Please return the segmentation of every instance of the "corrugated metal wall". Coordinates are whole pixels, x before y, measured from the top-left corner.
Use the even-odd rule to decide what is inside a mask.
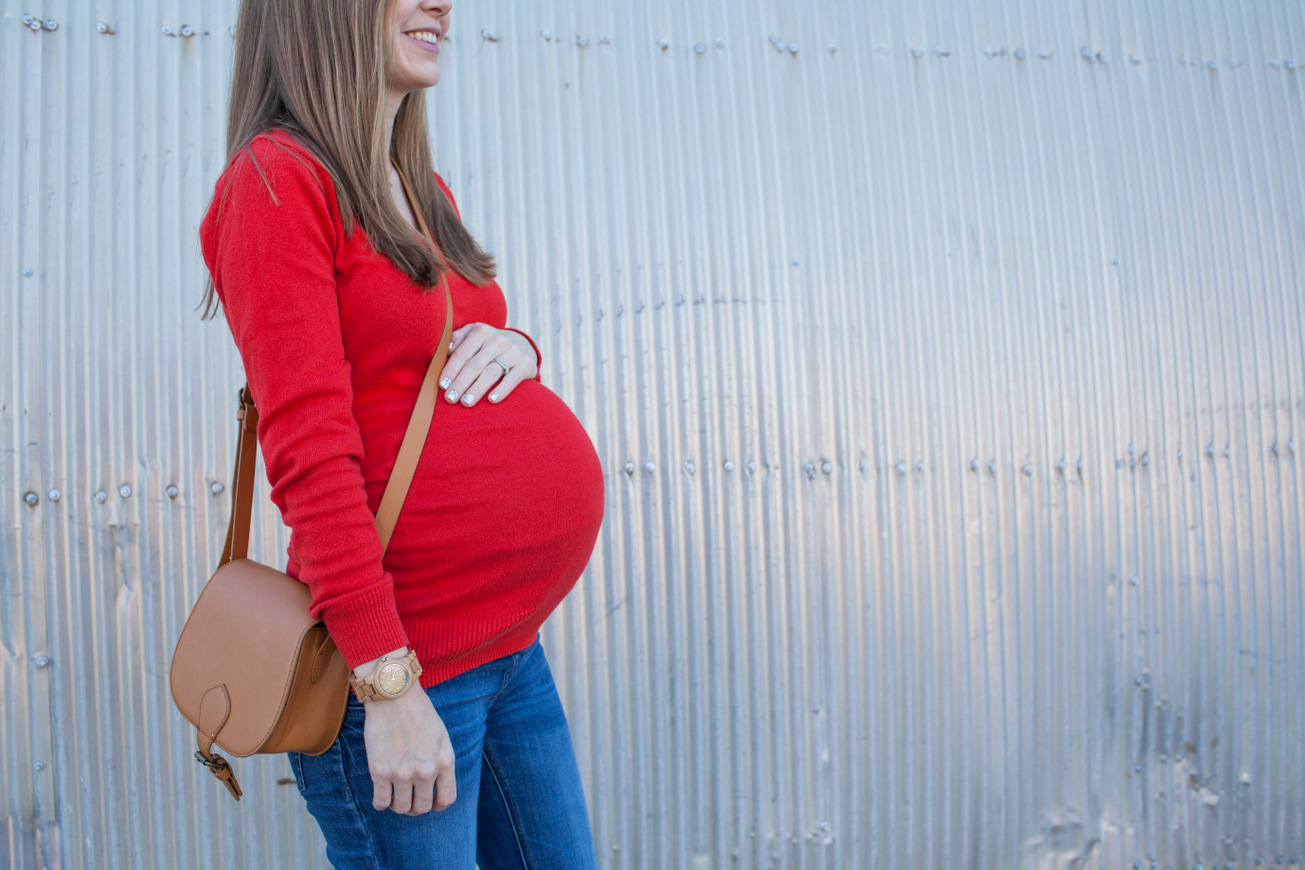
[[[1296,0],[800,2],[532,3],[460,0],[433,114],[438,160],[473,228],[498,255],[515,320],[542,340],[546,378],[586,423],[606,468],[608,515],[590,571],[544,632],[578,744],[602,866],[613,868],[1241,868],[1305,858],[1305,671],[1300,452],[1305,415],[1304,180],[1305,12]],[[225,523],[238,361],[222,324],[201,324],[193,310],[204,285],[195,232],[220,166],[235,0],[0,0],[0,566],[0,864],[18,867],[320,867],[321,847],[280,758],[240,762],[248,797],[237,807],[190,759],[192,737],[166,691],[170,648],[216,557]],[[284,540],[268,510],[253,549],[274,561]]]

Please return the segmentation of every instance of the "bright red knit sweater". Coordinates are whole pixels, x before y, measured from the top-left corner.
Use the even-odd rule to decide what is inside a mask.
[[[521,384],[501,403],[465,407],[440,400],[415,477],[384,560],[372,522],[444,321],[443,292],[427,292],[372,249],[362,228],[346,236],[329,174],[284,132],[255,139],[252,148],[273,192],[246,156],[238,156],[222,175],[201,230],[201,247],[259,407],[258,433],[274,500],[291,532],[287,571],[309,585],[314,615],[321,615],[351,668],[406,644],[418,652],[424,687],[530,645],[543,621],[575,584],[592,552],[604,509],[602,470],[588,435],[564,403],[537,380]],[[479,288],[451,273],[455,328],[474,321],[505,328],[507,303],[496,282]]]

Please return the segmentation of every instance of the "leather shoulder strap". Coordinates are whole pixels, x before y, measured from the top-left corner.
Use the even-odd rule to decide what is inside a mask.
[[[388,546],[428,436],[438,396],[438,378],[446,362],[452,335],[453,309],[446,264],[418,206],[417,200],[401,170],[395,165],[419,227],[432,245],[440,262],[443,288],[446,296],[446,312],[444,330],[424,379],[394,465],[375,518],[375,524],[384,554]],[[250,388],[247,383],[239,393],[240,404],[237,416],[240,423],[233,480],[232,509],[225,546],[219,566],[247,556],[256,460],[258,414]]]

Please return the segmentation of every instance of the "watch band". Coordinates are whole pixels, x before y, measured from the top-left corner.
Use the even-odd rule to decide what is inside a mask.
[[[366,703],[375,701],[392,700],[402,696],[418,682],[422,669],[414,651],[410,651],[406,656],[392,660],[387,657],[382,657],[375,670],[366,678],[352,678],[349,684],[360,701]],[[377,686],[376,681],[384,667],[400,664],[408,674],[408,681],[404,688],[396,694],[387,694]]]

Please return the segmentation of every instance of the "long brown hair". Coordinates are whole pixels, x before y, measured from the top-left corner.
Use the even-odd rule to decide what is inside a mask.
[[[431,288],[439,282],[444,263],[476,285],[486,284],[495,277],[495,263],[464,227],[450,201],[437,188],[431,159],[424,92],[413,92],[403,99],[395,119],[389,155],[384,153],[384,108],[391,0],[243,0],[238,14],[227,131],[227,165],[244,152],[258,166],[248,146],[257,135],[276,129],[288,131],[320,161],[332,179],[346,234],[361,224],[372,247],[416,282]],[[415,234],[393,202],[388,181],[391,158],[409,180],[441,252],[437,252]],[[211,281],[202,303],[205,319],[215,315],[219,306]]]

